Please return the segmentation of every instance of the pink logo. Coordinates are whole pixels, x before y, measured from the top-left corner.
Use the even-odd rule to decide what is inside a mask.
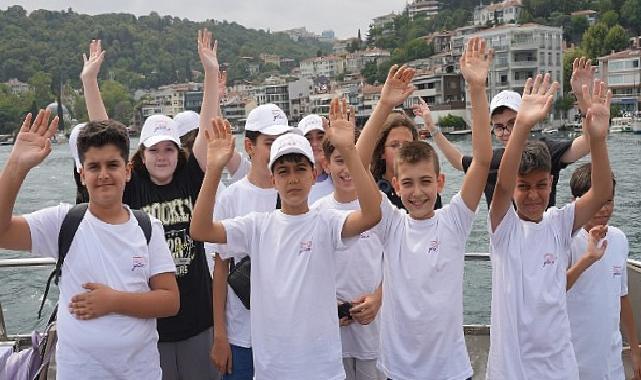
[[[310,252],[312,248],[312,242],[311,240],[309,241],[303,241],[300,243],[299,254],[305,252]]]
[[[438,241],[434,240],[435,241],[431,241],[427,253],[430,254],[434,253],[434,254],[438,253],[439,243]]]
[[[137,268],[144,268],[145,266],[144,258],[140,256],[133,256],[132,259],[133,265],[131,271],[133,271]]]
[[[366,239],[370,238],[371,234],[370,231],[365,231],[361,233],[360,236],[361,239]]]
[[[623,272],[623,268],[620,266],[613,266],[612,271],[613,269],[613,277],[620,276],[621,276]]]
[[[543,267],[544,267],[549,264],[552,265],[555,263],[556,257],[554,254],[550,253],[546,253],[544,256],[544,260]]]

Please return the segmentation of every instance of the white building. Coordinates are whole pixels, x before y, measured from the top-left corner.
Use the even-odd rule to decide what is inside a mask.
[[[22,82],[17,79],[13,78],[14,79],[9,79],[5,84],[9,87],[9,91],[14,95],[20,95],[24,94],[28,92],[30,88],[29,84],[27,83]]]
[[[396,16],[398,16],[394,13],[391,13],[385,15],[379,16],[373,19],[371,25],[370,23],[370,27],[374,27],[384,29],[387,24],[393,23]]]
[[[312,78],[322,76],[332,78],[345,72],[345,61],[343,58],[335,56],[325,56],[323,57],[318,57],[306,59],[300,62],[301,76],[308,78]]]
[[[439,1],[435,0],[414,0],[412,3],[407,5],[406,10],[409,17],[412,20],[419,17],[432,18],[438,15],[439,7]]]
[[[308,78],[302,78],[288,83],[289,103],[289,113],[288,115],[290,123],[294,124],[301,120],[305,116],[310,113],[310,95],[313,91],[314,85],[312,80]]]
[[[474,12],[473,22],[475,26],[495,25],[511,23],[516,23],[520,14],[522,7],[521,0],[505,0],[500,3],[493,3],[485,6],[481,5],[475,7]]]
[[[613,93],[612,104],[618,104],[624,112],[636,112],[640,110],[641,94],[641,51],[637,40],[635,48],[628,50],[613,53],[607,56],[599,57],[599,71],[602,77]]]
[[[352,53],[347,54],[345,57],[345,72],[350,73],[359,73],[364,68],[367,63],[374,63],[379,64],[386,61],[390,59],[390,52],[388,51],[376,48],[372,48],[364,51],[359,51]]]

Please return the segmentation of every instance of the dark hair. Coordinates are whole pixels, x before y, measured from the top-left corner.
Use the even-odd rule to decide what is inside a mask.
[[[182,147],[185,151],[187,155],[193,154],[192,153],[193,149],[193,145],[197,136],[199,132],[198,128],[191,131],[180,137],[181,145]]]
[[[522,176],[527,175],[535,171],[543,171],[549,173],[551,172],[551,158],[549,150],[546,144],[540,141],[528,141],[526,144],[521,156],[519,170],[518,174]]]
[[[249,139],[252,143],[252,144],[256,145],[257,143],[257,139],[261,134],[261,133],[257,131],[253,131],[245,130],[245,137]]]
[[[329,162],[331,155],[335,150],[336,148],[331,142],[328,136],[326,134],[323,138],[322,145],[323,152],[327,162]],[[354,135],[355,139],[353,140],[356,142],[360,136],[360,130],[356,129]]]
[[[428,143],[424,141],[411,141],[413,142],[408,142],[402,145],[398,151],[394,164],[394,170],[396,175],[398,172],[398,168],[400,164],[416,164],[422,161],[432,162],[437,176],[440,172],[440,168],[438,155],[434,148]]]
[[[281,164],[287,162],[292,162],[294,163],[307,162],[313,169],[314,165],[304,154],[298,153],[289,153],[283,155],[274,161],[274,162],[270,168],[271,171],[273,172],[274,167],[278,164]]]
[[[578,198],[584,195],[590,190],[591,186],[591,163],[589,162],[578,167],[573,173],[571,177],[570,184],[571,192],[574,198]],[[616,185],[616,180],[613,172],[612,174],[613,188],[613,193]]]
[[[515,111],[510,108],[510,107],[503,105],[504,106],[500,106],[493,110],[490,116],[492,116],[491,117],[495,115],[500,114],[508,110]]]
[[[80,130],[77,140],[77,146],[80,163],[84,163],[84,154],[92,147],[102,147],[108,145],[113,145],[117,147],[125,163],[128,161],[129,147],[129,139],[126,128],[123,124],[114,120],[105,120],[101,121],[90,121]]]
[[[411,132],[414,141],[418,140],[418,132],[415,123],[403,113],[391,113],[385,122],[383,132],[373,152],[371,169],[374,179],[377,180],[382,179],[386,171],[386,164],[385,159],[382,158],[385,148],[386,141],[392,129],[399,127],[405,127]]]
[[[145,148],[144,144],[140,144],[139,148],[132,157],[131,161],[133,169],[140,174],[147,176],[149,176],[149,173],[145,165],[143,160]],[[183,149],[173,142],[174,146],[178,149],[178,158],[177,162],[176,171],[180,170],[186,165],[187,159],[187,154],[184,149]]]

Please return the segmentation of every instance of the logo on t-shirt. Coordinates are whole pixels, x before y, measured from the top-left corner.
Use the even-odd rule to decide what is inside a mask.
[[[613,278],[617,276],[621,276],[623,272],[623,268],[620,266],[613,266],[612,268]]]
[[[428,255],[430,254],[434,254],[438,253],[439,243],[438,241],[434,240],[435,241],[431,241],[429,246],[428,249]]]
[[[133,272],[136,268],[144,268],[145,266],[144,258],[140,256],[135,256],[131,258],[133,263],[131,271]]]
[[[367,239],[371,237],[371,232],[369,231],[365,231],[361,233],[360,236],[361,239]]]
[[[554,264],[556,260],[556,256],[554,254],[550,253],[546,253],[545,255],[544,253],[544,258],[543,267],[544,267],[549,264],[549,265],[553,265]]]
[[[310,240],[308,241],[301,241],[299,250],[299,254],[305,252],[310,252],[312,248],[312,241]]]

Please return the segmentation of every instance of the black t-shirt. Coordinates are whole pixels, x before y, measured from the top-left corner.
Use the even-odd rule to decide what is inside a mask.
[[[568,163],[562,163],[561,158],[572,145],[572,141],[568,140],[564,141],[557,141],[548,139],[544,137],[539,139],[546,144],[551,156],[551,173],[553,176],[553,181],[549,201],[548,208],[556,205],[556,189],[560,171],[568,166]],[[485,188],[485,195],[488,206],[490,205],[497,180],[498,172],[503,153],[505,148],[498,148],[493,150],[493,155]],[[472,162],[472,156],[462,156],[462,167],[466,173]]]
[[[176,170],[171,183],[164,185],[157,185],[152,182],[146,172],[132,171],[131,179],[125,187],[123,202],[133,209],[141,209],[160,220],[165,230],[165,237],[176,264],[176,277],[180,294],[180,309],[176,317],[158,318],[157,325],[160,342],[180,341],[194,336],[212,326],[212,291],[210,275],[203,243],[192,240],[189,234],[189,227],[196,199],[203,181],[204,174],[195,158],[192,154],[183,167]]]
[[[378,189],[383,192],[388,198],[393,205],[400,209],[406,209],[402,203],[400,196],[397,195],[391,183],[384,178],[382,178],[377,181]],[[442,202],[440,194],[438,194],[434,209],[438,209],[442,208]]]

